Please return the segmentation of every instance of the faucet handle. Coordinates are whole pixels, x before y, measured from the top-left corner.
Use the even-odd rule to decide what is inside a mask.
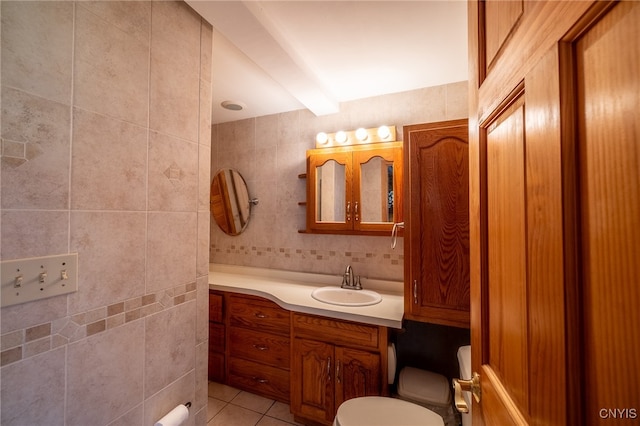
[[[357,290],[362,290],[363,288],[361,284],[361,278],[359,274],[355,279],[353,285],[353,287]]]

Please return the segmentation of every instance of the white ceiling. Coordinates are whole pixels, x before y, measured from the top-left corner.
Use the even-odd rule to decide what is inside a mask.
[[[337,113],[341,102],[467,80],[467,4],[463,0],[363,1],[356,0],[344,1],[213,1],[187,0],[188,4],[214,26],[212,101],[213,124],[306,108],[317,115]],[[219,105],[228,100],[242,103],[246,107],[241,111],[228,111]]]

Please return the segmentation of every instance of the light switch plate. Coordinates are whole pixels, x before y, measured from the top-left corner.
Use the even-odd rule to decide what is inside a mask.
[[[78,285],[77,275],[78,263],[78,257],[77,253],[2,261],[1,266],[1,295],[0,306],[4,307],[65,294],[77,291]]]

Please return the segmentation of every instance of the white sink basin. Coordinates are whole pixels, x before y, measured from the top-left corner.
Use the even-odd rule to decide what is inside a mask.
[[[366,290],[356,290],[346,289],[335,286],[316,288],[311,295],[314,299],[324,303],[343,306],[365,306],[374,305],[382,301],[381,295],[374,291]]]

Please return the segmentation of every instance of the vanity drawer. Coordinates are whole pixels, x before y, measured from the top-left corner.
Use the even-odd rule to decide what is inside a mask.
[[[288,371],[258,363],[238,358],[231,357],[228,361],[228,369],[227,384],[231,386],[246,390],[250,392],[271,397],[284,402],[289,403],[290,399],[290,377]]]
[[[237,327],[230,328],[229,353],[231,358],[239,357],[267,364],[276,367],[289,369],[290,360],[290,339],[283,336],[269,333],[250,330]]]
[[[380,331],[378,326],[331,319],[324,317],[294,313],[292,317],[293,325],[293,332],[295,337],[301,337],[329,342],[342,345],[370,348],[378,348],[380,341]]]
[[[228,306],[228,325],[236,326],[288,335],[290,331],[290,315],[289,311],[283,309],[273,302],[266,300],[249,296],[232,295],[227,298]]]

